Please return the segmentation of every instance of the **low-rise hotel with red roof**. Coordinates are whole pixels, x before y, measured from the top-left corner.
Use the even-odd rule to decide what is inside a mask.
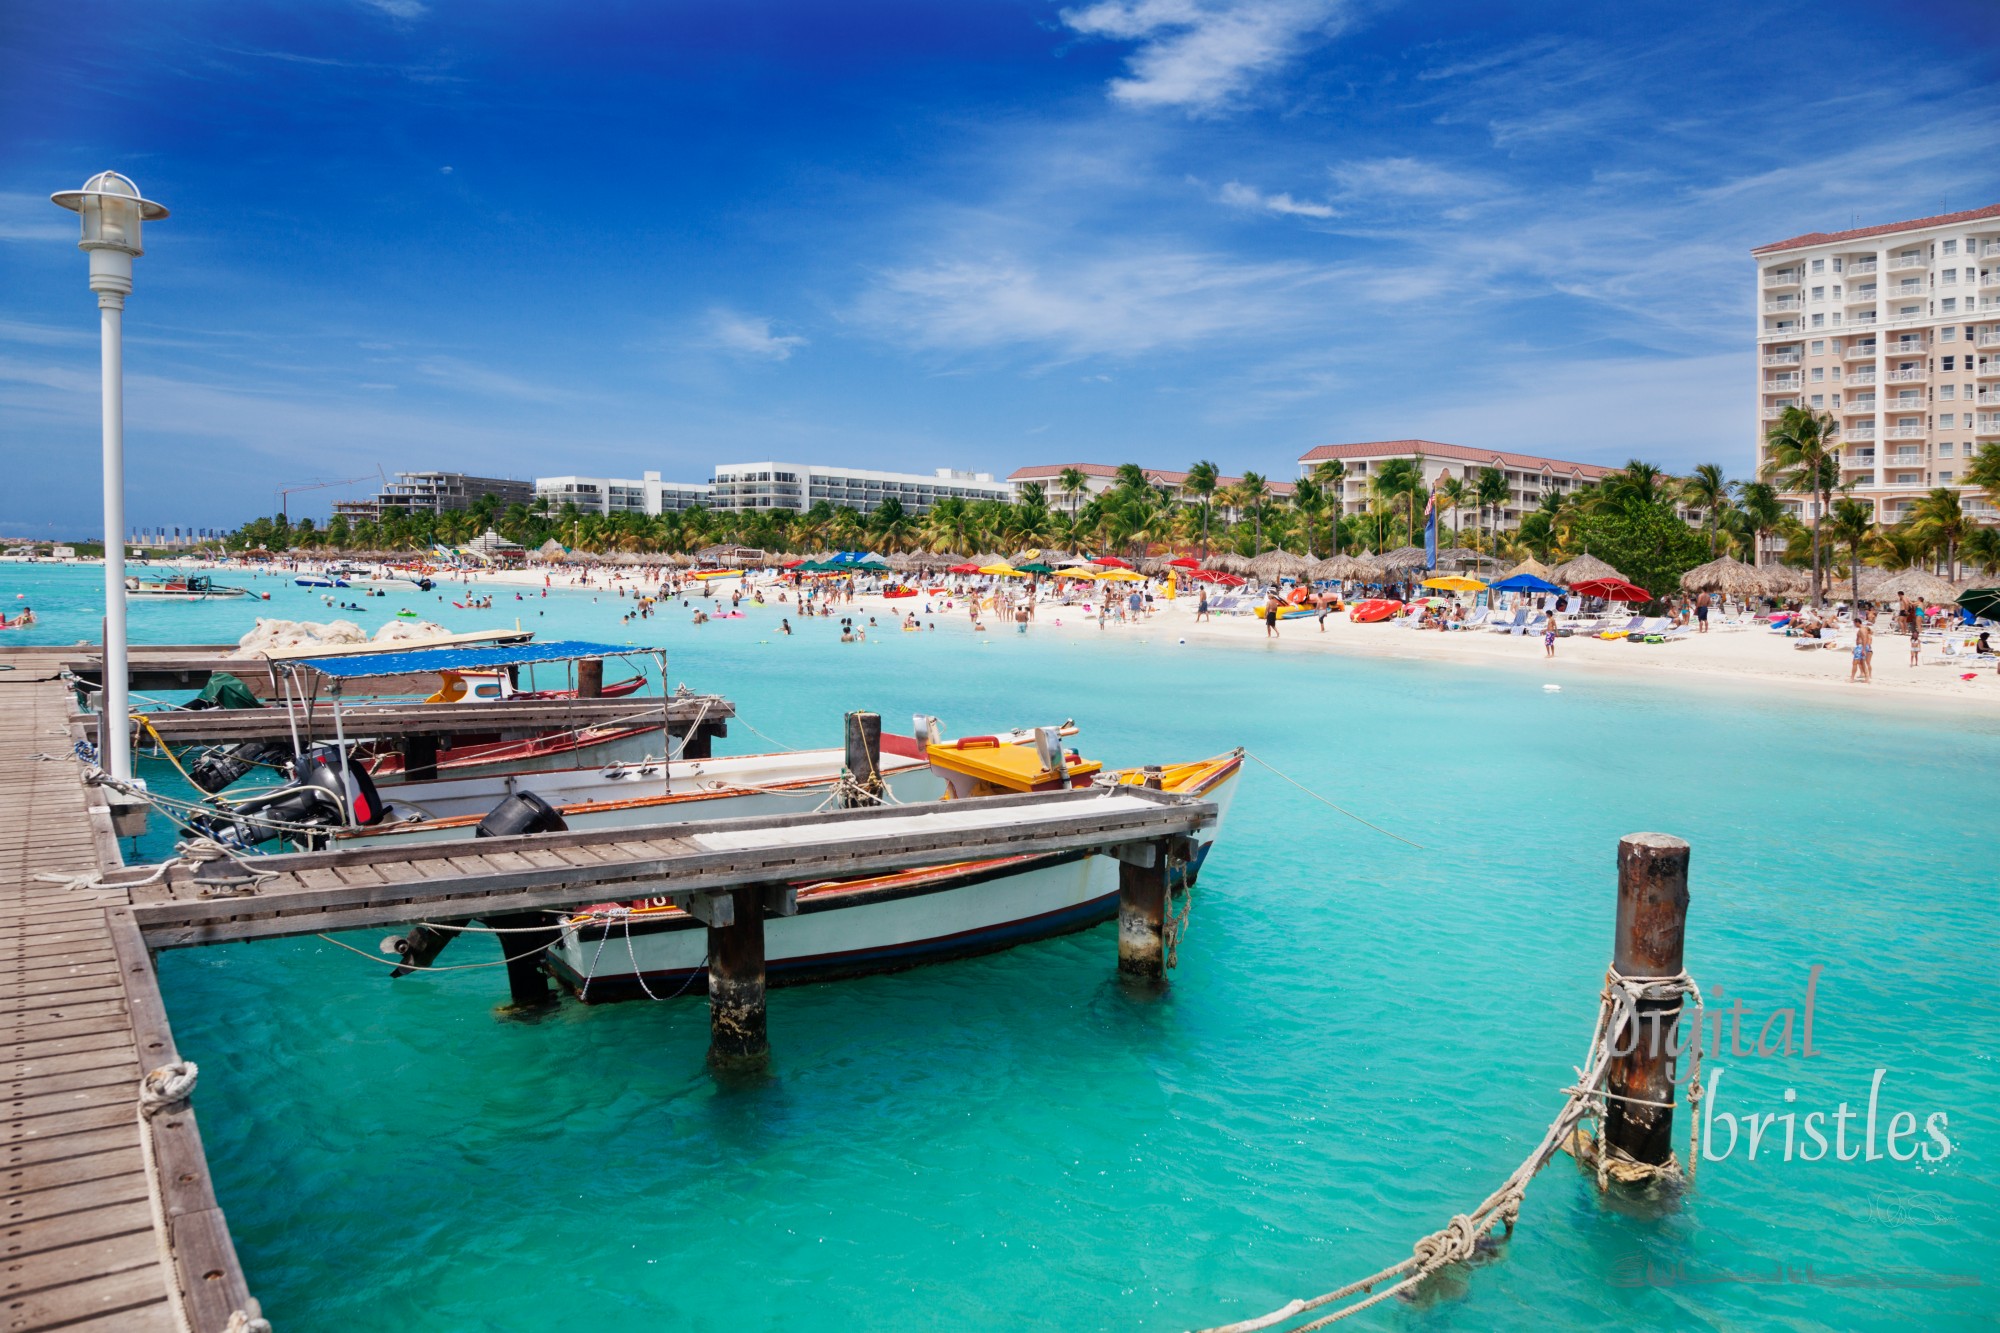
[[[1574,462],[1527,454],[1419,439],[1328,444],[1310,449],[1298,458],[1299,476],[1311,476],[1326,461],[1339,459],[1346,471],[1340,485],[1343,515],[1366,514],[1373,498],[1370,481],[1390,459],[1419,460],[1427,489],[1434,488],[1445,475],[1458,476],[1471,488],[1488,466],[1501,472],[1507,484],[1507,499],[1490,518],[1501,528],[1514,528],[1525,515],[1538,507],[1544,494],[1566,495],[1585,485],[1596,482],[1615,469],[1600,465]]]

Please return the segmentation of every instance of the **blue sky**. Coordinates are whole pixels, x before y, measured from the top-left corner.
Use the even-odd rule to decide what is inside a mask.
[[[713,462],[769,457],[921,469],[1097,460],[1183,467],[1198,456],[1283,476],[1313,443],[1418,436],[1606,462],[1750,465],[1750,247],[1799,233],[2000,203],[2000,9],[1990,4],[1468,4],[1325,0],[741,0],[725,5],[346,0],[152,5],[16,0],[0,17],[0,531],[97,532],[96,319],[72,222],[46,196],[114,166],[175,213],[149,230],[127,319],[129,505],[134,524],[226,525],[272,509],[277,484],[403,468],[704,478]],[[293,505],[323,516],[337,491]]]

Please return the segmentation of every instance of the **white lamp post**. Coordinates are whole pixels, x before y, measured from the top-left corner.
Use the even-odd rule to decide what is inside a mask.
[[[90,178],[80,190],[54,193],[53,202],[81,215],[81,248],[89,254],[89,286],[97,294],[101,315],[103,451],[103,513],[105,552],[105,654],[100,729],[103,768],[113,779],[132,780],[129,727],[125,562],[125,528],[122,423],[122,314],[125,297],[132,289],[132,259],[142,253],[141,223],[168,217],[167,208],[142,198],[134,182],[119,173],[106,171]]]

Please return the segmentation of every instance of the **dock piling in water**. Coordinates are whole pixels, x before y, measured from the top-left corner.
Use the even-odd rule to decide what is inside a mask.
[[[730,913],[715,913],[708,927],[708,988],[711,1036],[708,1061],[717,1068],[740,1069],[761,1065],[768,1057],[766,1002],[765,891],[762,886],[748,884],[715,896],[729,901]]]
[[[1114,852],[1119,862],[1118,968],[1121,974],[1158,982],[1165,979],[1165,936],[1168,890],[1166,849],[1162,844],[1146,843],[1121,847]]]
[[[1678,994],[1669,1000],[1638,999],[1614,1011],[1610,1049],[1615,1053],[1607,1071],[1604,1134],[1606,1145],[1646,1165],[1662,1166],[1673,1158],[1676,1040],[1683,999]],[[1638,833],[1622,838],[1618,850],[1618,901],[1612,966],[1621,976],[1634,979],[1675,977],[1682,972],[1688,895],[1689,843],[1666,834]]]
[[[497,939],[506,963],[511,1005],[518,1009],[545,1008],[557,1002],[544,969],[544,951],[560,937],[561,929],[552,924],[546,914],[499,915],[483,918],[482,924],[499,932]]]
[[[602,658],[589,658],[579,660],[576,664],[576,697],[580,699],[599,698],[602,694],[604,663]]]
[[[855,789],[843,801],[849,807],[879,804],[886,788],[880,774],[881,719],[878,713],[856,711],[845,714],[845,764],[848,775]]]

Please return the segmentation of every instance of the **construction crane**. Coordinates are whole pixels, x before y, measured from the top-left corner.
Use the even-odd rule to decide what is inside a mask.
[[[279,501],[281,515],[288,523],[288,499],[291,494],[322,489],[349,486],[374,481],[386,489],[386,477],[378,463],[377,473],[374,477],[365,476],[356,478],[336,480],[320,480],[275,488],[274,495]]]

